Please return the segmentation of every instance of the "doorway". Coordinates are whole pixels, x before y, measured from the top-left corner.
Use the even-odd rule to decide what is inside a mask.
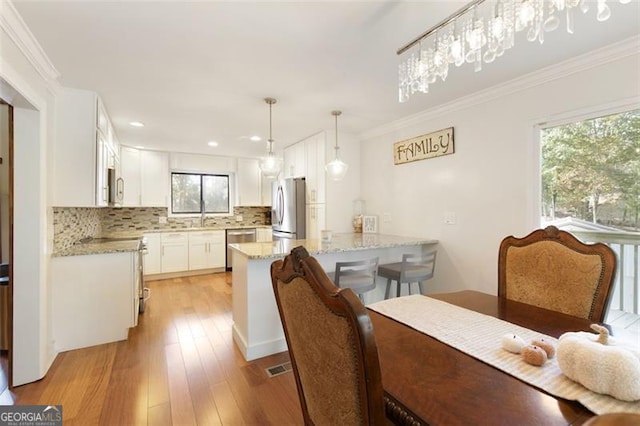
[[[13,173],[13,107],[0,98],[0,404],[13,404],[13,398],[9,390],[12,384],[11,378],[12,364],[12,304],[13,284],[12,276],[13,252]]]

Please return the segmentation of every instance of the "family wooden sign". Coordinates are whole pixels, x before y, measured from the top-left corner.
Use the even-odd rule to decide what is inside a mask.
[[[454,129],[451,127],[395,143],[394,146],[394,164],[396,165],[431,158],[452,154],[454,153]]]

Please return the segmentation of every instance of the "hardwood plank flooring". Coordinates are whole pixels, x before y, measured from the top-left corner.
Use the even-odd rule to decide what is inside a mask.
[[[269,379],[264,369],[290,360],[286,352],[247,363],[232,341],[231,277],[228,273],[147,282],[152,294],[146,310],[139,318],[139,325],[129,331],[129,340],[60,353],[45,378],[37,382],[13,388],[16,404],[63,404],[64,425],[217,425],[264,424],[283,425],[303,423],[293,374],[289,372]]]
[[[294,378],[291,372],[269,379],[264,368],[290,361],[286,352],[247,363],[232,341],[231,274],[223,273],[147,282],[152,294],[145,313],[139,316],[139,325],[130,331],[128,340],[60,353],[45,378],[35,383],[13,388],[15,404],[62,404],[65,425],[257,425],[303,424]],[[640,331],[640,316],[612,310],[607,321],[637,335]]]

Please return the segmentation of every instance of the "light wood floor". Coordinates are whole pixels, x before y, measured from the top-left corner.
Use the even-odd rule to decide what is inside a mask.
[[[46,377],[38,382],[14,388],[16,404],[63,404],[64,425],[217,425],[264,424],[283,425],[303,423],[294,378],[291,372],[270,379],[263,369],[289,360],[286,352],[246,363],[232,341],[231,294],[230,273],[210,275],[148,282],[151,298],[138,326],[130,331],[129,340],[60,353]]]

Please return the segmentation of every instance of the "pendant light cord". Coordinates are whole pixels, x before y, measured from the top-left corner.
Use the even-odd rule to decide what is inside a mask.
[[[269,147],[269,156],[273,155],[272,146],[273,146],[272,129],[272,105],[276,103],[276,99],[272,98],[264,98],[265,102],[269,105],[269,137],[268,141]]]
[[[338,116],[341,115],[341,111],[332,111],[331,113],[335,118],[335,148],[334,146],[335,154],[336,158],[338,158],[339,145],[338,144]]]

